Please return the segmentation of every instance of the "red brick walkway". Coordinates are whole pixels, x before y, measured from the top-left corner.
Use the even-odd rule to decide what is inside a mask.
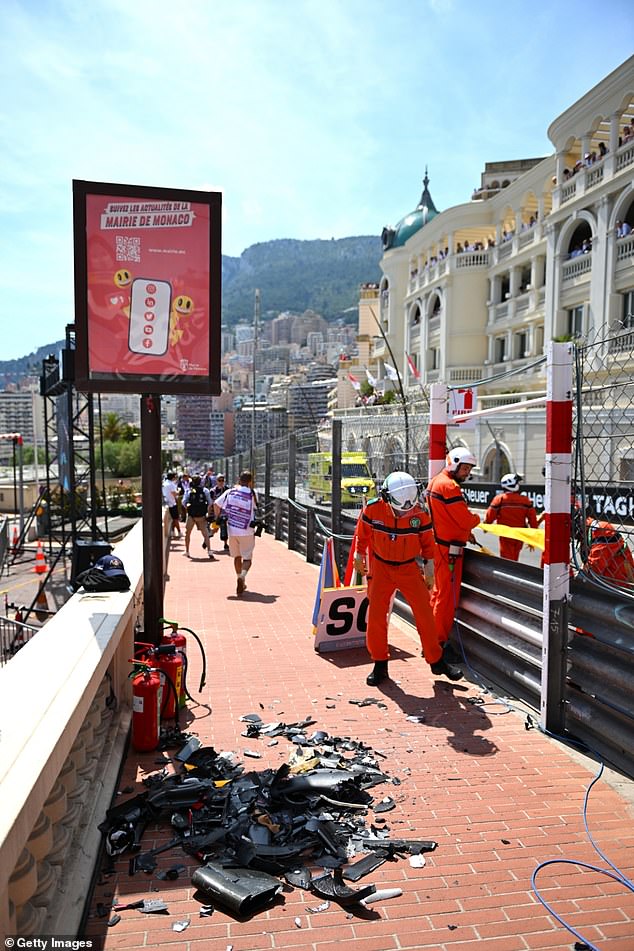
[[[345,946],[364,951],[419,948],[506,951],[546,948],[573,949],[576,938],[549,915],[531,890],[531,875],[540,862],[558,858],[607,867],[590,844],[583,822],[584,794],[598,767],[525,724],[525,715],[485,698],[475,678],[455,684],[433,677],[421,656],[414,631],[399,621],[391,621],[392,678],[377,691],[364,685],[369,663],[363,650],[316,655],[312,646],[311,621],[318,570],[268,536],[259,538],[246,594],[236,598],[232,559],[218,551],[219,562],[184,558],[182,541],[173,543],[164,612],[204,638],[208,661],[208,685],[186,728],[198,734],[205,745],[236,752],[248,770],[281,765],[293,747],[282,736],[277,746],[242,737],[241,715],[258,712],[264,721],[295,722],[311,714],[318,729],[365,742],[388,756],[385,769],[402,784],[374,787],[375,801],[388,794],[397,800],[396,809],[386,815],[392,836],[435,839],[438,845],[423,868],[412,868],[406,859],[387,863],[359,883],[401,887],[403,896],[375,906],[361,918],[332,903],[326,912],[310,913],[321,901],[299,889],[283,891],[283,901],[245,921],[237,921],[217,909],[210,918],[202,918],[188,878],[196,864],[178,849],[159,855],[160,869],[183,861],[189,873],[170,883],[142,873],[129,877],[127,856],[117,863],[117,872],[96,886],[85,936],[100,936],[107,951],[167,946],[188,951],[248,951],[287,948],[335,951]],[[602,951],[631,951],[634,947],[634,894],[608,877],[566,863],[545,868],[538,879],[544,896],[567,921]],[[634,873],[633,784],[626,781],[617,790],[602,778],[589,795],[588,822],[595,841],[614,864],[631,879]],[[169,901],[169,918],[122,910],[120,922],[110,929],[94,914],[97,902],[113,903],[113,893],[119,902],[159,896]],[[129,752],[120,785],[141,792],[140,779],[157,769],[156,755]],[[148,828],[143,841],[144,850],[168,839],[169,831]],[[378,694],[388,707],[360,707],[348,701]],[[199,684],[195,645],[191,650],[190,691]],[[243,751],[255,747],[262,752],[261,760],[243,759]],[[182,934],[172,930],[173,922],[190,919]],[[424,717],[422,724],[406,719],[410,714]]]

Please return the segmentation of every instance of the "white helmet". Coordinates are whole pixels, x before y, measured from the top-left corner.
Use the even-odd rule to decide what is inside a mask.
[[[401,512],[405,512],[414,507],[418,500],[418,487],[413,477],[407,473],[402,471],[395,471],[386,477],[382,486],[382,495],[395,511]]]
[[[508,473],[501,478],[500,483],[502,487],[507,491],[514,492],[519,491],[520,483],[520,476],[516,473]]]
[[[472,466],[478,465],[475,457],[467,447],[456,447],[448,452],[446,459],[446,468],[448,472],[452,473],[456,471],[460,465],[464,464]]]

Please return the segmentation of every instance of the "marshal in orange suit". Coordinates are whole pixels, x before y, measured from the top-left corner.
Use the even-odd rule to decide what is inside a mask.
[[[368,577],[368,612],[366,641],[374,666],[366,681],[371,686],[376,686],[388,676],[388,617],[392,596],[399,589],[411,607],[425,657],[434,674],[443,674],[457,681],[462,675],[460,668],[445,662],[435,629],[428,591],[432,583],[435,547],[430,516],[419,502],[419,489],[413,477],[405,472],[393,472],[384,480],[379,497],[370,501],[360,515],[356,535],[355,569]]]

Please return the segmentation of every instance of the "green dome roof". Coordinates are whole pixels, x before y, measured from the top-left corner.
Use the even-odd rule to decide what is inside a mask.
[[[426,170],[423,182],[424,188],[419,203],[413,211],[401,219],[394,229],[384,228],[382,236],[384,250],[403,246],[407,241],[411,237],[439,213],[434,204],[428,189],[429,181]]]

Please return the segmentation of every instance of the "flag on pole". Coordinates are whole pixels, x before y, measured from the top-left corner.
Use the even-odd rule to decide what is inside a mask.
[[[363,497],[363,508],[356,523],[343,581],[343,587],[358,586],[364,584],[364,577],[354,569],[354,559],[356,551],[356,546],[359,524],[364,510],[367,503],[367,497]]]
[[[377,378],[373,376],[367,368],[365,368],[365,372],[367,379],[368,383],[373,387],[376,387],[377,382]]]
[[[334,556],[334,542],[332,538],[326,540],[322,553],[315,603],[312,618],[313,629],[316,628],[318,619],[322,593],[325,588],[340,587],[340,580],[338,570]]]
[[[420,372],[417,368],[412,358],[409,354],[406,354],[408,365],[411,372],[416,380],[420,379]]]
[[[384,363],[384,368],[388,378],[392,381],[398,381],[398,374],[395,368],[388,363]]]
[[[348,377],[349,381],[355,390],[359,391],[361,387],[360,381],[354,376],[350,373],[348,373]]]

